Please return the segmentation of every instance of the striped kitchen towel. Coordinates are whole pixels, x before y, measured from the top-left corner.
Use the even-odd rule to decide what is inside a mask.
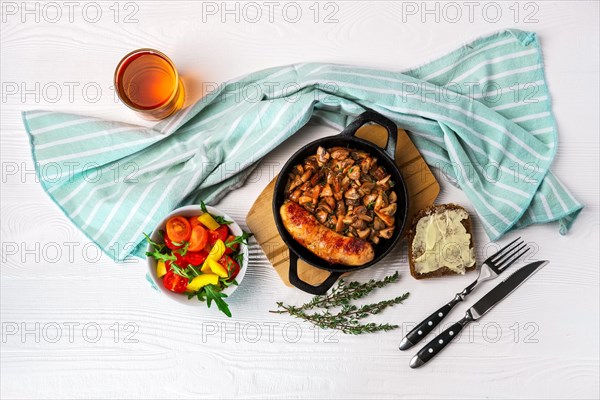
[[[429,165],[439,168],[449,181],[462,189],[472,203],[487,234],[494,241],[510,230],[532,224],[558,221],[561,234],[565,233],[583,207],[549,169],[557,149],[557,130],[545,77],[540,46],[535,33],[507,30],[477,40],[428,64],[402,73],[350,66],[310,63],[267,69],[227,82],[186,109],[150,128],[68,114],[43,111],[24,111],[23,120],[30,137],[33,156],[41,184],[53,200],[76,225],[107,254],[120,261],[129,255],[144,256],[143,232],[151,232],[159,220],[176,206],[204,201],[215,202],[225,193],[243,183],[261,158],[313,119],[341,129],[366,108],[382,113],[407,130]]]

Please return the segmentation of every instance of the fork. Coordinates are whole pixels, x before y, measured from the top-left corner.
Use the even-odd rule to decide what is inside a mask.
[[[498,276],[530,250],[530,247],[519,237],[485,260],[482,265],[477,279],[469,285],[462,291],[456,294],[452,300],[430,315],[409,332],[408,332],[399,345],[399,350],[407,350],[417,343],[428,334],[448,315],[451,310],[477,287],[481,283],[495,278]]]

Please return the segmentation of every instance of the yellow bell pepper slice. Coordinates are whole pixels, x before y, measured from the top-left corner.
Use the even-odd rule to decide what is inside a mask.
[[[210,258],[216,261],[217,261],[222,257],[226,250],[226,247],[224,242],[220,239],[218,239],[213,246],[210,251],[208,257],[207,255],[207,259]]]
[[[157,263],[156,272],[157,272],[157,276],[158,278],[162,278],[167,273],[166,268],[165,262],[161,260],[160,259]]]
[[[186,290],[189,292],[196,292],[203,287],[210,284],[217,285],[219,281],[219,277],[215,274],[203,274],[196,277],[187,285]]]
[[[213,273],[222,278],[226,278],[228,277],[228,273],[226,269],[221,264],[216,261],[212,259],[207,259],[207,260],[209,267]]]
[[[220,226],[215,220],[209,213],[204,213],[198,217],[198,221],[200,222],[210,230],[215,230],[219,228]]]
[[[205,273],[211,273],[212,271],[211,272],[210,266],[208,262],[208,257],[203,264],[201,268],[201,272]]]
[[[213,271],[209,264],[208,260],[218,261],[223,255],[225,253],[226,247],[222,240],[218,239],[212,247],[205,261],[202,266],[201,271],[205,273],[209,273]],[[219,265],[221,264],[216,263]]]

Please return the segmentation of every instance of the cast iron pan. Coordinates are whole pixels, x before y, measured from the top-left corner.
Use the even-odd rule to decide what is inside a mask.
[[[380,114],[373,111],[365,111],[338,135],[321,138],[306,145],[296,152],[285,164],[277,179],[275,186],[272,206],[275,220],[278,231],[289,250],[289,280],[292,285],[306,292],[317,295],[325,294],[343,273],[367,268],[375,264],[391,251],[398,241],[405,225],[408,208],[408,195],[404,179],[394,161],[397,138],[397,127],[394,122]],[[379,244],[374,246],[375,256],[373,260],[360,266],[350,266],[339,264],[331,264],[315,255],[296,241],[284,227],[279,210],[286,199],[284,192],[290,171],[296,165],[302,163],[305,158],[315,153],[319,146],[327,148],[338,146],[362,150],[377,158],[379,163],[386,171],[392,175],[391,179],[395,182],[394,190],[398,196],[395,229],[391,239],[382,239]],[[355,137],[357,130],[362,126],[371,122],[376,123],[386,128],[388,133],[387,145],[383,149],[368,141]],[[315,267],[325,270],[330,271],[330,275],[321,284],[314,286],[301,280],[298,275],[297,268],[298,258]]]

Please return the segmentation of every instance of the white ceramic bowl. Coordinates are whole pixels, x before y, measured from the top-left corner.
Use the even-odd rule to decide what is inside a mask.
[[[188,300],[187,294],[176,293],[171,291],[163,286],[162,279],[157,277],[156,269],[157,261],[152,257],[147,257],[147,262],[150,275],[158,290],[167,297],[179,303],[189,305],[206,307],[206,303],[198,300],[195,296]],[[201,207],[198,205],[190,205],[175,209],[170,213],[159,223],[150,236],[152,240],[158,243],[162,241],[159,231],[165,229],[166,221],[173,216],[179,215],[188,218],[197,215],[203,214]],[[234,221],[228,226],[231,232],[236,236],[242,235],[242,229],[231,217],[213,207],[206,206],[207,210],[214,216],[220,216],[229,221]],[[240,285],[246,273],[248,265],[248,246],[241,243],[240,250],[243,255],[243,265],[240,266],[240,271],[236,277],[236,282]],[[238,285],[230,285],[221,292],[229,296],[237,289]],[[148,251],[152,251],[151,245],[148,245]],[[212,307],[217,307],[213,303]]]

